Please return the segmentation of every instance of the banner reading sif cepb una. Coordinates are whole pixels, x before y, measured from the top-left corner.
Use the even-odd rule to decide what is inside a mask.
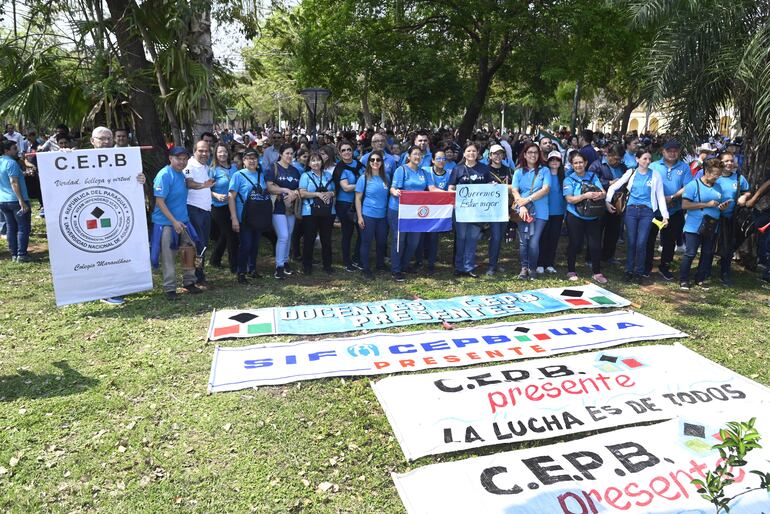
[[[59,306],[152,289],[152,281],[143,189],[136,177],[143,171],[139,148],[110,148],[60,152],[45,152],[37,155],[43,198],[46,209],[46,224],[55,296]]]

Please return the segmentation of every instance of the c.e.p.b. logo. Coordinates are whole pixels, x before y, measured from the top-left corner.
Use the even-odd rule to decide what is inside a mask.
[[[103,253],[118,248],[127,241],[133,230],[134,224],[134,213],[128,199],[115,189],[97,186],[82,189],[74,193],[65,201],[59,214],[59,225],[64,238],[74,247],[80,250],[91,253]]]

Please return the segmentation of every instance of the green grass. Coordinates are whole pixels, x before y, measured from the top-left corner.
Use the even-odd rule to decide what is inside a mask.
[[[205,340],[211,309],[376,300],[392,298],[436,298],[520,290],[526,286],[511,276],[456,281],[445,264],[436,279],[415,278],[398,285],[383,273],[370,283],[339,269],[331,280],[321,273],[311,277],[295,276],[282,283],[266,278],[256,286],[239,287],[227,272],[209,271],[214,289],[196,297],[185,295],[176,303],[167,302],[159,289],[129,296],[124,307],[112,307],[95,302],[58,309],[55,305],[41,221],[35,220],[33,244],[38,262],[26,265],[10,262],[5,244],[0,255],[0,468],[0,510],[13,512],[70,511],[131,512],[195,511],[206,512],[404,512],[390,475],[430,463],[519,448],[519,444],[406,462],[366,378],[336,378],[208,396],[206,390],[214,344]],[[693,335],[683,343],[709,358],[766,385],[770,382],[767,292],[751,273],[738,272],[734,289],[714,287],[708,292],[681,292],[670,283],[642,288],[621,283],[619,270],[609,270],[610,289],[637,304],[641,312]],[[513,270],[516,250],[506,243],[503,264]],[[244,341],[224,341],[231,346],[289,339],[265,337]],[[525,284],[529,288],[564,285],[562,280],[550,279]],[[441,262],[448,262],[452,243],[444,241]],[[260,258],[261,268],[269,271],[273,258]],[[437,324],[404,328],[410,330],[437,328]],[[325,492],[318,487],[325,482],[332,484]]]

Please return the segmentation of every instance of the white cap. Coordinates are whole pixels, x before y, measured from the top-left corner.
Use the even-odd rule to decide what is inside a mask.
[[[489,151],[490,153],[505,152],[504,148],[501,145],[497,144],[496,144],[491,146]]]
[[[550,160],[552,158],[558,158],[561,162],[563,159],[561,153],[557,150],[552,150],[548,155],[546,161]]]

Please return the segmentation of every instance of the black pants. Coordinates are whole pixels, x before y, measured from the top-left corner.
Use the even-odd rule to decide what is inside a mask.
[[[615,257],[616,249],[623,224],[623,216],[608,213],[601,219],[603,233],[602,238],[601,259],[604,261],[608,261]]]
[[[555,258],[564,217],[563,215],[554,215],[549,217],[540,239],[540,251],[537,266],[545,268],[555,266]]]
[[[303,232],[303,249],[302,254],[303,270],[308,271],[312,270],[313,258],[313,253],[316,236],[320,235],[323,268],[327,270],[331,269],[332,263],[332,255],[331,242],[334,217],[332,216],[321,217],[315,216],[303,216],[302,222]]]
[[[298,262],[301,258],[301,243],[303,236],[303,227],[301,222],[297,222],[299,223],[295,223],[292,235],[291,246],[292,258]]]
[[[231,219],[230,214],[229,207],[227,205],[219,207],[212,205],[212,218],[217,231],[218,235],[214,249],[211,255],[210,262],[216,266],[221,266],[225,249],[228,253],[228,263],[231,271],[235,272],[237,268],[238,246],[238,241],[237,234],[232,231]]]
[[[360,229],[357,223],[350,220],[348,213],[353,207],[352,202],[336,201],[336,212],[341,224],[341,231],[342,259],[345,266],[349,266],[354,262],[359,262],[361,241],[360,234]],[[351,260],[351,248],[353,233],[356,232],[356,241]]]
[[[601,219],[593,220],[584,220],[568,212],[567,215],[567,225],[569,237],[569,242],[567,254],[567,258],[568,272],[575,272],[576,256],[585,238],[587,238],[588,246],[588,251],[591,258],[592,274],[597,274],[601,272],[601,243],[602,223]]]
[[[676,246],[677,242],[682,235],[685,220],[684,211],[682,210],[670,215],[668,225],[664,230],[660,232],[662,249],[660,260],[660,266],[669,267],[673,261]],[[656,243],[656,239],[659,229],[653,222],[650,226],[650,230],[647,242],[645,265],[644,270],[647,275],[652,271]],[[658,212],[655,216],[656,219],[662,220],[662,216]]]

